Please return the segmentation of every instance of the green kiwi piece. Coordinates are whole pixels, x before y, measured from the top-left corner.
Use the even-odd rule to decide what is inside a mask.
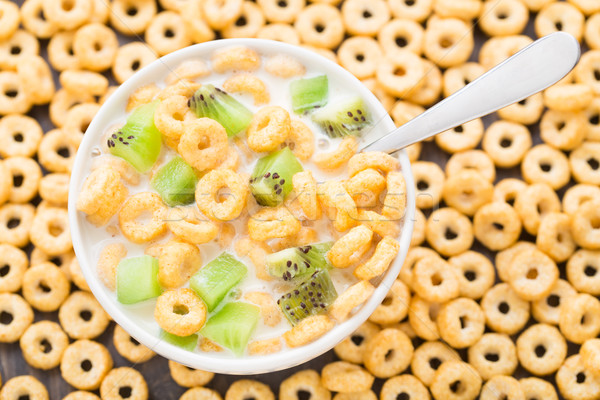
[[[295,80],[290,83],[290,91],[292,103],[292,108],[295,113],[301,113],[325,106],[328,101],[328,79],[326,75],[322,75],[311,78],[306,78]]]
[[[312,115],[312,120],[316,123],[320,125],[327,135],[333,138],[352,135],[359,136],[371,123],[371,118],[362,98],[357,96],[351,96],[350,98],[330,103],[325,107],[316,111]]]
[[[171,207],[193,203],[195,198],[195,188],[198,181],[198,178],[193,168],[186,163],[181,157],[176,157],[161,167],[151,180],[151,185],[159,194],[164,202]]]
[[[213,311],[231,289],[237,285],[247,274],[247,267],[241,262],[228,253],[224,251],[220,256],[214,259],[194,274],[190,280],[190,288],[196,292],[205,302],[209,311]]]
[[[322,269],[315,272],[296,286],[296,287],[278,299],[277,303],[285,316],[293,326],[297,325],[301,320],[309,316],[325,313],[329,307],[337,297],[337,293],[327,269]]]
[[[284,278],[283,280],[288,281],[298,277],[302,277],[308,273],[312,273],[320,269],[331,267],[325,255],[332,245],[332,242],[321,243],[286,249],[266,256],[265,262],[269,272],[272,276]]]
[[[198,335],[194,334],[187,336],[183,337],[171,334],[165,331],[161,331],[160,337],[165,341],[169,343],[182,348],[189,351],[194,351],[197,345],[198,341]]]
[[[215,314],[209,319],[199,333],[208,339],[229,349],[238,356],[242,355],[252,334],[256,327],[260,317],[260,308],[254,305],[242,302],[231,302],[226,304]]]
[[[157,100],[153,102],[139,106],[131,113],[123,127],[112,134],[107,140],[107,145],[111,154],[123,158],[128,162],[137,170],[143,173],[148,171],[152,167],[159,157],[161,150],[161,135],[154,123],[154,113],[160,101]]]
[[[293,188],[292,179],[293,175],[304,170],[302,165],[289,148],[285,147],[266,156],[258,160],[250,179],[250,189],[259,205],[273,207],[281,204]]]
[[[205,84],[200,87],[191,98],[190,103],[190,107],[198,117],[205,117],[213,119],[220,123],[225,129],[229,138],[236,135],[247,128],[251,121],[253,114],[244,105],[221,89],[209,84]]]
[[[143,256],[128,258],[121,260],[117,267],[117,277],[116,281],[118,301],[123,304],[132,304],[157,297],[163,292],[158,281],[158,260],[148,255]]]

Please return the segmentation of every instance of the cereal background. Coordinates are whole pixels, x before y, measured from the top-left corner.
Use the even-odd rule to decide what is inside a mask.
[[[108,47],[115,33],[120,47],[130,42],[147,41],[151,46],[135,45],[123,53],[140,56],[137,66],[191,43],[235,35],[283,40],[312,47],[318,52],[337,59],[373,89],[399,125],[421,111],[417,103],[427,107],[462,85],[464,79],[473,80],[477,73],[494,65],[530,42],[524,35],[534,39],[558,29],[577,35],[585,50],[600,49],[600,0],[336,0],[311,3],[312,11],[304,11],[304,0],[244,1],[244,17],[239,16],[239,3],[234,0],[206,0],[204,22],[201,15],[187,12],[197,0],[28,0],[11,2],[21,7],[19,18],[8,1],[0,1],[0,114],[27,114],[37,120],[45,135],[62,124],[62,130],[54,136],[70,134],[69,131],[85,128],[85,119],[92,116],[104,95],[128,75],[128,58],[113,67],[114,56],[79,64],[82,69],[95,70],[108,79],[110,87],[97,76],[87,76],[93,92],[71,97],[81,82],[69,80],[68,73],[59,80],[59,70],[78,67],[69,57],[56,61],[48,53],[53,52],[51,42],[66,40],[90,19],[84,15],[79,20],[61,18],[61,28],[34,21],[42,3],[48,1],[57,7],[111,7],[119,16],[98,19],[110,29],[97,25],[89,34]],[[566,265],[576,248],[587,248],[590,252],[581,280],[591,281],[587,287],[584,281],[575,284],[590,296],[572,304],[574,316],[585,304],[591,333],[582,337],[561,325],[560,335],[568,336],[568,357],[579,353],[581,342],[600,333],[600,140],[598,115],[600,112],[600,50],[589,51],[575,73],[531,102],[539,105],[522,114],[513,108],[500,114],[505,119],[526,124],[526,128],[510,126],[516,148],[509,154],[499,155],[503,134],[486,128],[501,118],[495,114],[438,136],[437,140],[410,147],[411,160],[430,161],[442,167],[437,169],[431,164],[415,163],[416,182],[429,181],[429,188],[421,182],[419,206],[427,217],[450,201],[460,212],[437,211],[426,236],[424,221],[417,221],[414,246],[433,247],[447,259],[469,249],[494,260],[498,250],[507,247],[497,240],[475,232],[477,240],[450,246],[435,231],[443,228],[444,221],[475,221],[502,187],[496,184],[505,178],[525,178],[531,184],[547,182],[562,200],[566,190],[577,183],[586,183],[587,199],[595,206],[585,208],[581,204],[553,207],[564,214],[547,224],[536,238],[534,198],[548,188],[527,191],[525,185],[514,187],[528,197],[518,218],[525,225],[518,239],[534,244],[557,261],[556,267],[536,255],[534,260],[521,260],[539,266],[543,276],[559,273],[560,279],[575,280],[566,274]],[[8,242],[15,239],[11,232],[10,204],[30,203],[41,209],[60,196],[58,188],[64,187],[64,174],[41,184],[38,170],[44,173],[65,173],[63,166],[45,167],[52,164],[43,157],[47,150],[35,132],[31,134],[32,148],[15,159],[7,116],[0,118],[0,167],[18,165],[34,188],[11,189],[11,183],[0,181],[0,199],[7,192],[10,199],[0,207],[0,285],[6,273]],[[451,268],[447,263],[419,267],[424,275],[400,278],[412,288],[412,304],[404,304],[410,295],[398,295],[398,303],[391,303],[404,320],[390,324],[392,333],[402,330],[412,336],[414,350],[435,336],[436,325],[424,326],[426,301],[415,301],[417,291],[423,297],[432,295],[430,275],[439,268],[445,272]],[[188,388],[178,385],[170,375],[167,360],[157,356],[146,362],[133,363],[120,356],[113,343],[114,322],[93,340],[105,344],[116,367],[133,367],[143,375],[148,387],[148,399],[178,399]],[[17,338],[0,335],[0,372],[3,384],[17,376],[32,375],[46,386],[50,399],[62,399],[74,389],[62,377],[58,366],[47,371],[31,367],[25,360]],[[593,365],[596,371],[584,368],[578,358],[559,359],[560,371],[570,377],[560,399],[600,399],[600,362],[598,357]],[[384,384],[387,388],[381,398],[407,400],[428,398],[427,389],[413,375],[410,367],[393,373],[403,378],[375,379],[371,390],[379,395]],[[508,348],[507,354],[517,357],[514,343],[523,331],[541,321],[526,311],[527,324],[516,323],[513,330],[504,321],[498,326],[487,318],[486,335],[493,350]],[[319,370],[340,358],[333,351],[296,368],[248,378],[268,384],[276,397],[282,381],[301,370]],[[525,397],[517,382],[497,377],[487,385],[480,399],[554,399],[553,392]],[[266,390],[246,396],[243,384],[230,386],[243,377],[217,375],[205,385],[227,399],[270,399],[274,396]],[[362,369],[346,370],[338,375],[334,364],[323,374],[323,383],[334,392],[346,386],[335,379],[370,380],[373,377]],[[472,310],[470,316],[479,315],[489,284],[477,295],[474,288],[469,294],[478,302],[455,300],[456,294],[440,294],[439,302],[453,301],[458,310]],[[485,344],[476,338],[465,339],[469,345],[461,345],[459,338],[447,337],[445,341],[461,349],[457,351],[463,361]],[[44,399],[33,392],[13,394],[8,386],[0,390],[0,400]],[[17,67],[10,55],[32,52],[49,62],[50,70],[37,58]],[[457,371],[458,376],[468,380],[479,374],[462,364],[448,365],[444,372]],[[116,385],[136,385],[132,373],[117,369],[112,377]],[[342,359],[362,364],[363,354],[351,354],[349,343],[337,349]],[[529,304],[538,283],[521,290],[514,304]],[[35,264],[35,248],[28,235],[18,244]],[[468,60],[482,65],[463,70],[465,75],[443,72]],[[35,310],[35,321],[59,321],[58,313]],[[521,378],[533,375],[524,368],[508,366],[503,373]],[[529,334],[536,337],[554,338],[559,331],[542,328]],[[69,115],[63,105],[72,99],[87,104]],[[457,322],[451,307],[446,308],[438,325]],[[563,226],[561,243],[567,242],[566,249],[553,242],[554,226]],[[470,175],[461,171],[466,165],[480,160],[484,167]],[[11,324],[5,308],[0,314],[0,332]],[[494,277],[497,283],[510,281],[513,288],[519,284],[517,276]],[[336,399],[375,398],[374,394],[336,395]],[[366,370],[382,377],[376,362],[365,360]],[[138,25],[125,21],[127,15],[148,15]],[[555,371],[539,371],[543,378],[555,386]],[[329,393],[320,386],[311,399],[329,398]],[[579,232],[575,243],[572,227],[584,229],[587,223],[593,232]],[[0,286],[0,291],[22,294],[20,281],[16,289]],[[21,29],[33,31],[38,38],[14,30],[21,17]],[[50,72],[57,91],[54,93],[44,75]],[[72,292],[85,288],[75,275]],[[495,337],[487,334],[501,330],[510,336]],[[455,358],[446,343],[440,351]],[[184,382],[188,387],[207,380],[200,376],[196,382]],[[128,396],[126,390],[120,396],[103,398],[147,398]],[[483,148],[489,154],[463,152]],[[406,291],[407,284],[398,283],[398,292]],[[533,152],[528,147],[547,143]],[[426,11],[412,14],[408,10],[418,8]],[[546,300],[548,291],[536,297]],[[462,188],[472,188],[472,193],[461,192]],[[437,399],[450,398],[438,392]],[[68,121],[81,121],[81,127]],[[28,106],[33,98],[38,105]],[[571,288],[559,293],[574,293]],[[8,304],[5,296],[0,306]],[[508,290],[506,285],[493,287]],[[328,3],[334,7],[314,5]]]

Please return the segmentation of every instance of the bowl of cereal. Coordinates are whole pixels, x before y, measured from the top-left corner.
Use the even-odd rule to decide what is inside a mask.
[[[81,140],[70,183],[69,218],[76,255],[92,292],[111,317],[136,340],[165,357],[194,368],[228,374],[257,374],[292,367],[326,352],[358,328],[385,298],[400,270],[411,240],[415,208],[414,187],[408,157],[403,150],[392,155],[380,152],[357,153],[360,141],[372,141],[396,128],[384,108],[367,88],[342,67],[308,50],[278,42],[254,39],[231,39],[203,43],[174,52],[150,64],[119,87],[102,106]]]

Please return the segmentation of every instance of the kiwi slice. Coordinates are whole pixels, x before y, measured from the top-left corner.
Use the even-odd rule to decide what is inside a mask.
[[[122,158],[128,162],[137,170],[143,173],[148,171],[152,167],[159,157],[161,149],[161,135],[154,123],[154,113],[160,101],[157,100],[153,102],[139,106],[131,113],[123,127],[111,135],[107,140],[107,145],[111,154]]]
[[[220,256],[214,259],[192,276],[190,280],[190,286],[205,302],[209,311],[213,311],[231,289],[239,283],[247,275],[247,269],[245,265],[227,252],[223,252]]]
[[[129,258],[121,260],[117,267],[117,277],[116,281],[118,301],[123,304],[132,304],[157,297],[163,292],[158,281],[158,273],[159,267],[157,259],[147,255],[144,256]]]
[[[325,107],[313,113],[312,120],[316,123],[320,125],[327,135],[333,138],[352,135],[359,136],[371,123],[371,118],[362,98],[357,96],[352,96],[348,98],[336,102],[330,103]]]
[[[175,157],[170,161],[159,169],[152,179],[151,185],[159,194],[164,202],[171,207],[193,203],[195,198],[195,189],[198,178],[193,168],[186,163],[181,157]]]
[[[311,78],[307,78],[295,80],[290,83],[290,91],[293,111],[296,113],[303,113],[312,109],[322,107],[326,105],[328,100],[328,79],[326,75],[322,75]]]
[[[320,269],[329,268],[330,265],[326,257],[326,254],[332,246],[332,242],[327,242],[286,249],[266,256],[265,261],[269,272],[272,276],[284,278],[285,282],[297,277],[302,277],[308,273],[312,273]]]
[[[293,289],[280,298],[277,303],[285,316],[293,326],[297,325],[301,320],[309,316],[324,313],[337,297],[337,293],[327,269],[322,269],[315,272]]]
[[[250,179],[250,189],[259,205],[273,207],[281,204],[293,188],[292,179],[293,175],[304,170],[302,165],[289,148],[285,147],[266,156],[258,160]]]
[[[242,355],[253,332],[256,327],[260,317],[260,308],[254,305],[242,302],[232,302],[226,304],[214,315],[208,320],[200,332],[201,335],[229,349],[239,356]]]
[[[198,335],[194,334],[187,336],[183,337],[171,334],[165,331],[161,331],[160,337],[165,341],[174,345],[182,348],[189,351],[194,351],[197,345],[198,341]]]
[[[251,121],[253,114],[244,105],[221,89],[209,84],[201,86],[192,97],[190,101],[190,107],[198,117],[205,117],[213,119],[220,123],[225,129],[229,138],[236,135],[247,128]]]

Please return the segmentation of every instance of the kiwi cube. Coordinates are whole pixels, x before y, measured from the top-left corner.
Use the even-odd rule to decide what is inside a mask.
[[[250,190],[259,205],[274,207],[282,203],[286,197],[293,189],[292,178],[294,174],[303,171],[302,165],[289,148],[287,147],[271,153],[258,160],[250,179]]]
[[[117,267],[117,297],[119,302],[123,304],[133,304],[157,297],[163,292],[158,281],[158,273],[159,267],[157,259],[147,255],[129,258],[121,260]]]
[[[193,168],[189,165],[180,157],[176,157],[161,167],[151,180],[151,185],[159,194],[164,202],[171,207],[193,203],[195,198],[195,188],[198,181],[198,178]]]
[[[242,302],[231,302],[226,304],[215,314],[209,319],[201,330],[200,334],[210,340],[215,342],[220,345],[231,350],[235,355],[239,356],[243,354],[250,338],[255,329],[260,318],[260,308],[254,305]]]
[[[154,123],[154,113],[160,101],[157,100],[138,107],[131,113],[123,127],[112,134],[107,140],[107,145],[110,153],[114,155],[122,158],[128,162],[138,171],[142,173],[147,172],[156,162],[160,154],[162,137]]]
[[[209,311],[213,311],[232,288],[236,286],[247,274],[247,267],[241,262],[228,253],[224,251],[220,256],[214,259],[194,274],[190,280],[190,288],[195,291],[197,295],[203,299],[206,304]]]
[[[189,351],[194,351],[197,345],[198,341],[198,335],[194,334],[184,337],[171,334],[165,331],[161,331],[160,337],[165,341],[169,343],[182,348]]]
[[[330,103],[325,107],[316,111],[312,115],[312,120],[316,123],[321,126],[325,133],[332,138],[352,135],[359,136],[371,125],[371,118],[362,98],[358,96],[351,96],[339,101]]]
[[[270,275],[282,278],[287,282],[295,278],[302,277],[309,273],[312,273],[323,268],[329,268],[330,266],[326,256],[327,251],[331,248],[332,242],[321,243],[286,249],[266,256],[265,261],[267,267]]]
[[[295,80],[290,83],[290,91],[292,102],[292,108],[295,113],[303,113],[312,109],[322,107],[326,105],[328,101],[328,79],[326,75],[323,75],[314,77]]]

